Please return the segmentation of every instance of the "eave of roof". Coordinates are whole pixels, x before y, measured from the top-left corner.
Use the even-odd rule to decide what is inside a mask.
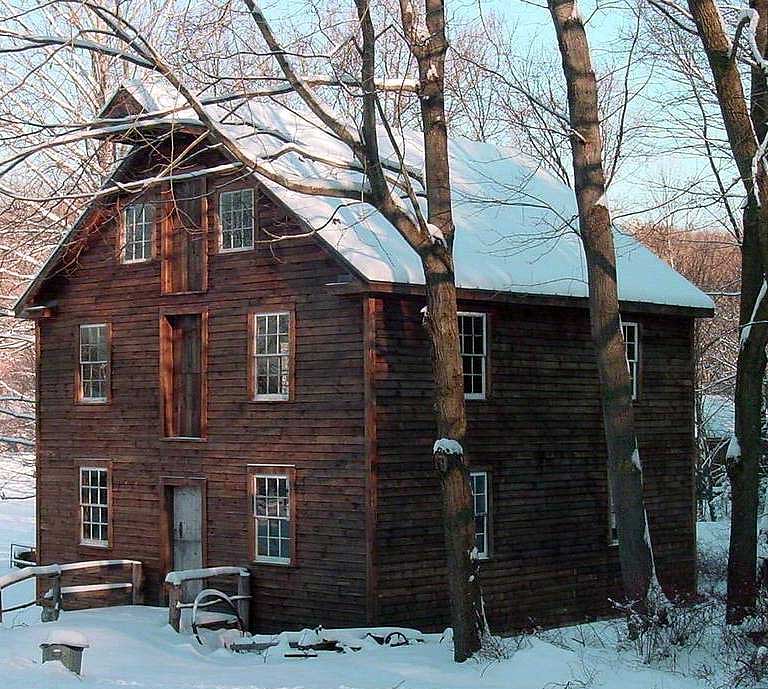
[[[488,300],[489,296],[498,301],[522,302],[544,304],[586,303],[586,297],[582,294],[556,294],[528,292],[523,288],[513,289],[509,287],[499,289],[465,288],[460,288],[464,298]],[[382,290],[384,285],[391,286],[390,292],[405,293],[423,293],[423,285],[412,279],[408,282],[401,282],[394,276],[386,282],[365,273],[328,237],[321,232],[316,232],[317,239],[360,280]],[[86,209],[16,304],[15,311],[17,315],[22,315],[66,251],[68,245],[85,224],[93,205]],[[635,306],[635,310],[649,311],[659,313],[683,313],[694,316],[712,316],[714,308],[702,306],[703,300],[695,305],[689,304],[660,303],[652,301],[622,300],[622,304]],[[188,118],[175,118],[171,121],[146,117],[135,125],[141,135],[166,133],[172,129],[198,133],[205,130],[200,123]],[[307,230],[314,230],[313,225],[292,207],[289,200],[291,196],[279,192],[273,183],[269,184],[255,176],[273,200],[295,216]],[[146,114],[145,105],[130,91],[116,90],[102,112],[101,117],[109,117],[111,108],[121,96],[129,96],[136,108],[140,109],[136,114]],[[114,178],[129,165],[133,156],[129,156],[104,185],[110,186]],[[114,133],[114,137],[127,137],[126,132]]]

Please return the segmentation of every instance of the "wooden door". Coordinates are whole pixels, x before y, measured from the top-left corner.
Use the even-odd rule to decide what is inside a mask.
[[[201,177],[192,179],[174,181],[166,191],[166,221],[163,225],[163,242],[162,283],[164,293],[180,293],[205,291],[207,287],[207,258],[206,247],[207,225],[207,204],[205,179]]]
[[[203,529],[202,518],[202,492],[199,486],[178,486],[173,488],[172,558],[172,567],[173,571],[199,569],[203,567],[202,533]],[[192,601],[201,589],[201,582],[197,581],[184,583],[184,601]]]

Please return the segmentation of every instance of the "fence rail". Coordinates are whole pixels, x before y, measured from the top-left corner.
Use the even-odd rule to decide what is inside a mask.
[[[43,608],[42,621],[52,621],[57,619],[62,608],[64,597],[74,595],[87,595],[91,593],[120,589],[130,590],[132,604],[141,604],[143,600],[143,577],[142,562],[134,560],[102,560],[40,566],[32,565],[0,577],[0,624],[3,614],[38,605]],[[62,577],[68,573],[92,570],[101,572],[116,568],[130,568],[131,582],[102,583],[86,585],[62,586]],[[14,585],[33,579],[50,581],[50,587],[41,598],[7,608],[2,605],[3,591]],[[36,584],[36,591],[40,589]]]

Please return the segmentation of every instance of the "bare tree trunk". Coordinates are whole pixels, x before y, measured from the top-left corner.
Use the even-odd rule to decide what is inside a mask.
[[[741,622],[756,603],[758,471],[761,448],[761,421],[762,383],[766,368],[765,347],[768,340],[768,329],[763,322],[767,314],[768,300],[762,298],[768,254],[768,215],[760,200],[768,201],[768,186],[763,162],[753,165],[761,142],[766,136],[766,86],[764,70],[753,67],[751,105],[749,110],[731,42],[725,33],[715,0],[689,0],[689,8],[709,62],[725,127],[734,159],[747,195],[747,204],[743,213],[742,278],[739,320],[741,343],[737,364],[735,399],[735,436],[728,449],[727,469],[732,491],[732,510],[728,573],[727,622],[734,624]],[[764,57],[766,47],[766,16],[768,5],[765,0],[753,0],[750,6],[760,14],[755,37],[758,48]]]
[[[425,270],[427,286],[427,311],[425,323],[432,344],[432,363],[435,386],[435,405],[438,437],[455,440],[460,444],[455,448],[437,441],[434,451],[434,463],[441,485],[448,586],[454,642],[454,657],[457,662],[463,662],[479,649],[484,625],[477,559],[472,558],[475,545],[475,527],[472,496],[467,465],[460,443],[464,439],[465,425],[462,367],[460,358],[456,293],[452,270],[439,261],[427,259],[424,264],[431,266]]]
[[[445,32],[445,10],[442,0],[425,0],[425,32],[415,31],[415,11],[409,1],[401,0],[401,15],[410,50],[418,62],[420,82],[420,99],[425,151],[425,174],[429,224],[437,228],[446,242],[432,241],[429,251],[420,253],[426,281],[427,311],[425,322],[432,344],[432,363],[435,386],[435,406],[438,438],[458,441],[458,446],[451,447],[437,442],[434,451],[434,464],[441,482],[445,543],[455,660],[461,663],[479,649],[484,628],[484,620],[477,562],[473,556],[475,545],[474,511],[468,469],[461,444],[466,428],[462,364],[460,354],[455,279],[452,254],[454,231],[451,201],[450,174],[444,95],[445,61],[448,44]]]
[[[620,320],[617,286],[615,250],[610,216],[604,201],[605,180],[602,162],[602,142],[599,122],[596,79],[591,64],[590,51],[584,27],[575,0],[547,0],[556,31],[567,85],[575,186],[582,242],[585,250],[588,272],[591,331],[597,358],[608,460],[608,474],[616,514],[619,542],[619,554],[625,594],[629,600],[644,606],[653,577],[653,557],[648,535],[643,496],[643,479],[635,432],[630,378]]]

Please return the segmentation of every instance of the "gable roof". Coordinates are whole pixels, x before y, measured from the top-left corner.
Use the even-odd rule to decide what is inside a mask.
[[[583,249],[575,229],[577,214],[574,193],[536,163],[506,149],[457,137],[449,142],[454,218],[456,229],[454,248],[456,280],[458,288],[515,294],[583,298],[588,296],[587,273]],[[249,158],[261,160],[279,154],[269,165],[291,179],[362,185],[362,174],[343,167],[356,164],[349,149],[321,126],[311,113],[295,109],[271,99],[253,99],[233,111],[230,104],[207,103],[206,109]],[[367,281],[423,286],[424,278],[419,257],[391,224],[368,204],[328,196],[297,193],[254,173],[258,181]],[[712,312],[713,301],[630,235],[615,231],[620,300]],[[110,117],[110,106],[130,100],[141,108],[142,126],[175,125],[201,126],[197,117],[178,93],[156,79],[126,81],[109,100],[104,112]],[[406,131],[398,134],[408,170],[421,171],[424,165],[423,140],[420,132]],[[379,137],[383,158],[395,159],[394,150],[383,132]],[[413,173],[414,185],[419,188],[419,173]]]

